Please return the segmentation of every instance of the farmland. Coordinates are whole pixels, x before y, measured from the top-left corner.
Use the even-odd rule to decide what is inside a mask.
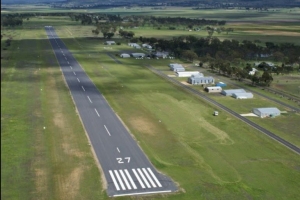
[[[122,51],[133,51],[123,39],[115,38],[123,43],[107,49],[100,35],[96,38],[92,38],[92,26],[83,26],[65,17],[44,16],[33,18],[23,23],[23,28],[6,28],[2,30],[3,37],[1,48],[8,37],[13,37],[12,45],[5,50],[1,49],[1,120],[1,197],[5,199],[71,199],[108,199],[104,191],[100,173],[83,129],[45,33],[42,26],[52,24],[56,31],[118,115],[126,125],[155,167],[178,183],[180,190],[177,194],[167,195],[157,195],[152,198],[169,199],[292,199],[298,198],[300,159],[298,155],[224,112],[216,118],[212,114],[215,108],[155,75],[144,66],[148,64],[165,71],[170,60],[148,60],[122,59],[114,55]],[[282,136],[286,133],[292,132],[291,136],[285,138],[300,146],[299,134],[297,136],[299,114],[291,114],[266,121],[254,120]],[[239,112],[247,112],[253,106],[273,105],[269,101],[257,97],[246,106],[242,103],[238,104],[233,99],[215,96],[221,103]],[[265,40],[290,40],[297,44],[297,25],[291,27],[282,23],[278,29],[295,36],[282,36],[266,37]],[[155,30],[145,27],[137,30],[135,35],[166,37],[174,34],[168,30]],[[248,31],[247,24],[235,25],[239,31],[221,37],[232,37],[249,38],[243,33]],[[292,93],[296,91],[286,80],[276,79],[274,87],[283,87]],[[175,9],[174,14],[184,14],[190,17],[198,14],[183,10],[178,13]],[[251,29],[264,30],[268,26],[251,24]],[[250,15],[245,20],[248,24],[256,15]],[[203,16],[207,17],[216,15],[206,11]],[[269,28],[272,33],[279,30],[270,25]],[[261,33],[255,33],[252,38],[258,38]],[[190,33],[179,30],[178,35]],[[223,17],[230,20],[232,15],[224,15]],[[108,54],[117,59],[121,64],[112,59]],[[124,197],[120,199],[136,199],[133,197]],[[274,19],[263,15],[262,19]],[[121,12],[114,9],[107,12]],[[184,62],[176,59],[170,62]],[[284,18],[289,15],[283,12]],[[279,85],[283,80],[284,86]]]

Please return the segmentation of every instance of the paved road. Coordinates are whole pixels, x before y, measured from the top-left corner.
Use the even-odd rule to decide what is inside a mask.
[[[231,114],[237,118],[248,124],[254,128],[258,130],[276,141],[292,150],[298,154],[300,154],[300,148],[294,145],[278,136],[262,127],[253,122],[237,113],[228,108],[221,104],[211,99],[205,95],[198,91],[186,85],[185,85],[178,81],[173,78],[167,76],[167,75],[156,69],[151,66],[146,66],[148,69],[160,76],[168,80],[174,84],[185,89],[186,90],[196,95],[212,104],[225,111]]]
[[[51,26],[46,26],[45,29],[59,64],[63,73],[84,126],[105,176],[107,183],[107,192],[108,196],[118,196],[173,192],[178,189],[171,179],[157,172],[156,170],[145,155],[105,100],[101,93],[96,87],[64,44],[59,38]]]

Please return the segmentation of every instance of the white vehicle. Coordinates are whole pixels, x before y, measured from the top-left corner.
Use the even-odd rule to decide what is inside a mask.
[[[214,111],[214,116],[218,116],[219,112],[218,114],[218,111]]]

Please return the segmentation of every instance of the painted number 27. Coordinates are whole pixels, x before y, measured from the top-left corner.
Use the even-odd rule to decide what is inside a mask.
[[[119,164],[123,164],[124,162],[122,158],[116,158]],[[125,157],[124,159],[126,163],[126,159],[128,164],[130,161],[130,157]]]

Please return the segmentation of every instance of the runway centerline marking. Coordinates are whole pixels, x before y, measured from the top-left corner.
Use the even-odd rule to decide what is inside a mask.
[[[90,103],[92,103],[92,102],[89,96],[86,97],[89,99]]]
[[[95,107],[95,111],[98,116],[99,118],[100,116],[96,108]]]
[[[118,147],[117,146],[117,150],[120,154],[120,151]]]
[[[82,86],[83,91],[85,91],[84,87]]]
[[[110,137],[111,135],[106,126],[104,124],[104,126],[106,130],[109,135]]]
[[[66,62],[69,64],[69,61]]]
[[[73,69],[71,65],[70,68],[71,69]]]
[[[80,81],[77,77],[78,82],[80,82]]]
[[[76,74],[73,70],[74,75],[76,75]]]

